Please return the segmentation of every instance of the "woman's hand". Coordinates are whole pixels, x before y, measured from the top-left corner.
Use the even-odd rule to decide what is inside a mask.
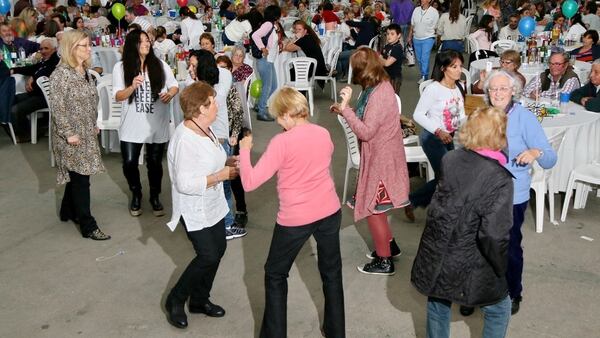
[[[238,167],[239,165],[239,156],[235,155],[233,156],[229,156],[226,161],[225,165],[227,166],[234,167]]]
[[[263,47],[261,50],[264,58],[265,57],[268,56],[269,52],[267,48]]]
[[[253,138],[251,134],[244,136],[240,142],[239,143],[240,149],[248,149],[248,150],[252,149],[253,145]]]
[[[335,103],[330,106],[330,111],[337,114],[341,114],[342,112],[341,108],[340,110],[340,105],[339,103]]]
[[[230,166],[225,166],[219,173],[218,177],[225,177],[225,180],[230,180],[234,179],[238,176],[239,172],[238,168]]]
[[[72,136],[71,136],[67,138],[67,142],[69,145],[76,146],[80,144],[80,139],[78,135],[77,134]]]
[[[238,140],[237,136],[230,136],[229,140],[229,144],[232,146],[233,146],[237,145],[238,141]]]
[[[168,104],[170,102],[174,95],[173,95],[168,92],[164,92],[159,94],[160,101],[166,104]]]
[[[441,143],[448,144],[452,142],[453,142],[453,137],[448,133],[442,130],[438,130],[435,135],[443,142]]]
[[[531,163],[535,160],[539,158],[541,155],[541,151],[538,149],[533,148],[524,151],[518,155],[515,159],[518,165],[526,165]]]
[[[349,86],[345,86],[347,87],[342,88],[340,92],[340,96],[342,100],[339,106],[340,111],[342,111],[347,107],[350,100],[352,96],[352,88]]]
[[[144,76],[140,75],[138,75],[133,79],[132,83],[131,87],[132,86],[134,91],[140,86],[142,85],[145,80]]]

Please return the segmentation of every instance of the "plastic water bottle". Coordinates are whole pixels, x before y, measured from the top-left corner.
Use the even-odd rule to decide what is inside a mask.
[[[19,61],[24,63],[27,57],[25,49],[21,46],[18,50],[19,57]]]
[[[567,109],[570,98],[570,93],[566,93],[562,92],[564,93],[560,93],[560,112],[564,114],[568,114]]]

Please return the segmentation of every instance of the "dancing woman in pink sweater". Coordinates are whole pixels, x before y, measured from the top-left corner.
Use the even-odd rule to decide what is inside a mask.
[[[287,303],[287,279],[289,271],[299,251],[312,234],[317,243],[318,266],[322,278],[325,303],[323,331],[326,337],[345,337],[344,307],[339,232],[341,220],[340,202],[330,172],[331,161],[334,148],[329,132],[325,129],[307,120],[309,108],[305,97],[295,89],[284,87],[274,97],[269,107],[269,112],[285,131],[275,136],[259,160],[253,168],[250,159],[250,151],[252,147],[252,136],[246,136],[240,142],[240,176],[245,191],[253,191],[277,173],[277,189],[279,200],[279,209],[269,253],[265,267],[265,308],[260,337],[287,337],[286,327]]]

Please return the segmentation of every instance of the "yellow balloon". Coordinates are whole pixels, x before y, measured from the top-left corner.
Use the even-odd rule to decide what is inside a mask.
[[[192,5],[193,6],[188,6],[189,10],[193,13],[196,14],[197,12],[197,7]]]

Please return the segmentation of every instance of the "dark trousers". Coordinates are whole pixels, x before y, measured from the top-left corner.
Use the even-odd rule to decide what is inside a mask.
[[[209,299],[214,279],[222,257],[226,249],[225,228],[223,219],[213,226],[196,231],[187,231],[187,235],[193,246],[196,255],[189,264],[171,291],[169,296],[170,300],[178,304],[184,304],[190,297],[192,302],[203,304]],[[185,227],[185,223],[182,216],[181,222]]]
[[[522,287],[523,257],[523,250],[521,246],[522,238],[521,228],[524,221],[524,217],[528,202],[524,202],[522,203],[513,205],[513,224],[511,229],[508,250],[508,259],[507,272],[506,274],[510,298],[521,297]]]
[[[16,134],[22,136],[28,135],[30,132],[30,125],[27,117],[30,113],[43,108],[47,108],[47,104],[45,99],[43,96],[33,95],[29,93],[16,94],[11,110],[13,117],[14,125]]]
[[[162,162],[163,156],[167,143],[146,143],[145,158],[150,189],[150,197],[157,196],[161,191],[161,184],[163,173]],[[143,144],[141,143],[134,143],[121,141],[120,143],[123,162],[123,173],[127,180],[130,190],[135,194],[141,194],[141,186],[140,175],[138,167],[138,161]]]
[[[90,203],[90,184],[88,175],[82,175],[72,171],[68,171],[70,180],[66,185],[60,209],[60,216],[61,220],[66,221],[70,219],[75,220],[79,223],[82,235],[85,236],[89,234],[98,228],[96,221],[91,214]]]
[[[260,337],[265,338],[274,338],[287,337],[287,298],[288,288],[287,279],[289,271],[299,251],[311,235],[316,239],[317,245],[318,266],[322,280],[325,305],[323,329],[327,338],[345,337],[345,320],[342,275],[342,265],[340,251],[339,232],[341,221],[341,212],[339,209],[336,213],[320,220],[306,225],[289,227],[276,224],[273,235],[269,253],[265,267],[265,308]]]
[[[426,130],[423,130],[420,135],[420,141],[423,149],[435,174],[435,178],[427,183],[417,190],[411,193],[409,196],[411,203],[414,207],[425,207],[429,205],[436,188],[438,180],[441,174],[441,160],[446,153],[454,149],[454,143],[445,144],[436,136]]]
[[[235,179],[231,180],[231,189],[233,193],[235,199],[236,207],[236,211],[241,212],[247,212],[247,209],[245,199],[245,192],[239,176],[238,175]],[[233,155],[239,155],[239,142],[233,149]],[[241,140],[243,137],[243,133],[238,134],[238,140]]]

